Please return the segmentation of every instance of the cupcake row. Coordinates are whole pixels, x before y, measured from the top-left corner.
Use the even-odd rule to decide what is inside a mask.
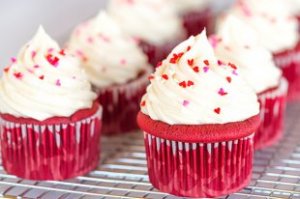
[[[228,11],[218,18],[214,33],[208,37],[205,30],[201,32],[204,26],[209,27],[213,21],[210,1],[190,0],[186,1],[148,0],[111,0],[106,11],[102,11],[95,17],[77,25],[63,49],[40,27],[33,39],[22,47],[17,57],[12,58],[10,65],[4,69],[0,82],[0,121],[1,131],[0,140],[3,165],[6,171],[23,178],[42,180],[52,179],[61,180],[84,174],[96,167],[99,161],[99,144],[101,132],[108,135],[135,130],[139,126],[144,133],[149,178],[152,184],[159,190],[179,196],[202,197],[215,197],[235,192],[248,184],[251,178],[254,149],[260,149],[276,143],[283,134],[283,119],[285,110],[287,94],[289,99],[297,99],[300,61],[298,48],[299,36],[297,19],[285,0],[238,0]],[[153,65],[157,65],[153,74]]]

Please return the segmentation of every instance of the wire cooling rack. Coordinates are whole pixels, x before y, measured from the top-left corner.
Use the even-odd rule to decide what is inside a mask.
[[[1,165],[0,170],[0,196],[10,198],[31,198],[54,199],[86,199],[103,198],[107,199],[114,198],[149,198],[176,199],[177,197],[162,193],[154,189],[148,180],[142,133],[132,133],[131,134],[114,137],[102,138],[102,163],[97,169],[89,173],[88,175],[65,181],[32,181],[20,179],[14,176],[6,174]],[[258,198],[269,198],[273,199],[284,198],[300,199],[300,104],[293,104],[288,107],[285,126],[286,126],[285,137],[276,145],[270,148],[256,152],[254,164],[254,171],[251,183],[247,188],[238,193],[223,197],[240,199],[249,198],[253,199]]]

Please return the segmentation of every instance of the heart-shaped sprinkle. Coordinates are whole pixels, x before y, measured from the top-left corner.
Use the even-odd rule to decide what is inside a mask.
[[[193,66],[194,64],[194,59],[188,59],[187,61],[189,66]]]
[[[199,73],[199,68],[200,67],[196,66],[193,68],[194,72]]]
[[[44,80],[44,75],[40,75],[42,76],[39,76],[39,79]]]
[[[183,105],[185,107],[187,107],[188,106],[190,102],[187,100],[183,100],[182,106]]]
[[[203,69],[205,73],[207,73],[209,69],[209,67],[204,67]]]
[[[14,78],[21,79],[23,78],[23,74],[20,72],[15,72],[13,75],[16,77]]]
[[[187,85],[188,87],[194,85],[194,82],[189,80],[188,79]]]
[[[142,105],[142,107],[146,105],[146,101],[142,101],[140,105],[141,107]]]
[[[224,96],[228,94],[229,93],[225,92],[226,91],[222,88],[220,88],[218,92],[219,95]]]
[[[162,77],[163,79],[168,80],[168,75],[167,74],[163,74]]]
[[[230,83],[231,83],[232,80],[231,77],[227,76],[229,77],[226,77],[227,82]]]
[[[214,111],[216,114],[220,114],[221,112],[221,108],[219,107],[217,108],[215,108]]]
[[[207,60],[205,60],[203,61],[205,65],[209,66],[209,61]]]

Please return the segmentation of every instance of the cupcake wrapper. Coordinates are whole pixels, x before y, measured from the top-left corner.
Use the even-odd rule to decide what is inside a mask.
[[[206,28],[208,34],[212,33],[214,24],[213,15],[213,14],[210,8],[196,12],[193,12],[187,13],[182,16],[183,22],[183,24],[187,32],[188,36],[197,35],[205,28]]]
[[[232,193],[239,190],[248,184],[251,178],[253,155],[253,141],[254,133],[247,137],[241,139],[230,141],[215,143],[188,143],[162,139],[144,132],[144,137],[148,167],[148,172],[149,178],[154,187],[164,192],[179,196],[196,197],[215,197]]]
[[[287,100],[288,98],[288,101],[300,100],[300,44],[298,44],[296,48],[285,52],[274,55],[274,59],[276,64],[282,69],[283,75],[287,80],[289,84],[288,95]]]
[[[106,88],[98,91],[98,100],[103,107],[103,122],[102,133],[108,135],[112,135],[116,134],[129,132],[138,129],[136,118],[137,114],[139,110],[140,101],[145,92],[146,88],[149,83],[148,77],[151,73],[150,67],[142,76],[135,80],[127,84]]]
[[[260,103],[260,113],[261,123],[255,135],[254,141],[254,145],[255,149],[260,149],[271,145],[275,143],[282,137],[283,133],[284,116],[286,105],[286,98],[288,87],[287,80],[283,79],[280,84],[278,88],[274,90],[267,91],[259,95],[258,94],[258,98]]]
[[[0,118],[1,132],[0,140],[2,153],[2,162],[5,170],[9,173],[17,176],[23,178],[35,180],[62,180],[84,174],[96,167],[99,161],[99,156],[100,152],[99,145],[101,121],[101,108],[95,114],[88,118],[74,123],[54,125],[18,124]]]
[[[144,53],[147,55],[149,63],[155,68],[159,62],[165,59],[170,53],[174,47],[185,39],[185,37],[181,37],[183,38],[178,38],[171,42],[166,43],[162,45],[154,45],[147,42],[143,41],[140,42],[140,45]]]

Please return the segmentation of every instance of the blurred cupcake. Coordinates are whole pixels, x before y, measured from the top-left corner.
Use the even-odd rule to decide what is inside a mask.
[[[259,106],[256,95],[253,91],[240,76],[236,68],[231,65],[220,65],[203,31],[200,35],[190,38],[177,46],[155,72],[146,93],[141,102],[141,111],[138,116],[138,124],[144,132],[149,179],[154,186],[162,191],[179,196],[196,197],[217,197],[238,191],[249,183],[251,177],[253,153],[253,140],[254,134],[259,124]]]
[[[108,7],[109,12],[125,32],[137,40],[144,51],[147,55],[150,63],[155,66],[169,54],[174,46],[186,38],[186,33],[183,28],[183,24],[180,18],[176,14],[170,5],[166,2],[162,0],[110,0]]]
[[[238,0],[229,13],[234,15],[242,20],[253,28],[258,33],[259,39],[263,46],[265,47],[273,53],[276,65],[282,69],[283,75],[289,82],[288,100],[300,99],[300,48],[298,30],[298,24],[296,18],[290,14],[287,1],[279,0],[259,0],[259,4],[257,0]]]
[[[282,136],[283,130],[283,121],[286,103],[287,85],[286,80],[281,78],[282,75],[280,69],[277,68],[272,58],[272,54],[266,49],[259,44],[256,32],[240,20],[230,15],[218,23],[220,24],[217,31],[217,36],[212,36],[210,39],[215,49],[216,56],[227,63],[238,66],[240,72],[247,82],[255,91],[257,93],[260,104],[260,109],[261,123],[259,128],[255,135],[255,148],[258,149],[268,146],[276,142]]]
[[[75,53],[81,59],[82,63],[92,84],[98,95],[99,102],[103,105],[103,133],[108,134],[112,134],[131,131],[137,129],[136,118],[139,108],[139,103],[141,98],[144,93],[149,81],[148,78],[151,72],[151,66],[147,63],[147,58],[134,40],[124,34],[110,16],[103,11],[97,16],[78,26],[74,31],[68,44],[68,49]]]
[[[101,108],[97,102],[94,102],[96,94],[91,91],[91,86],[84,72],[80,67],[79,61],[67,54],[46,34],[40,27],[34,38],[21,49],[17,58],[13,58],[11,65],[4,69],[3,76],[0,80],[0,93],[1,155],[4,168],[8,173],[24,178],[38,180],[61,180],[85,174],[98,165],[99,157],[99,144],[101,120]]]
[[[174,6],[175,12],[181,17],[184,24],[184,26],[188,34],[188,36],[195,35],[199,34],[205,28],[209,31],[207,32],[212,32],[213,20],[212,4],[212,0],[168,0],[169,5],[170,5]]]
[[[297,18],[298,22],[299,29],[298,29],[300,33],[300,0],[288,0],[288,1],[292,14]]]

